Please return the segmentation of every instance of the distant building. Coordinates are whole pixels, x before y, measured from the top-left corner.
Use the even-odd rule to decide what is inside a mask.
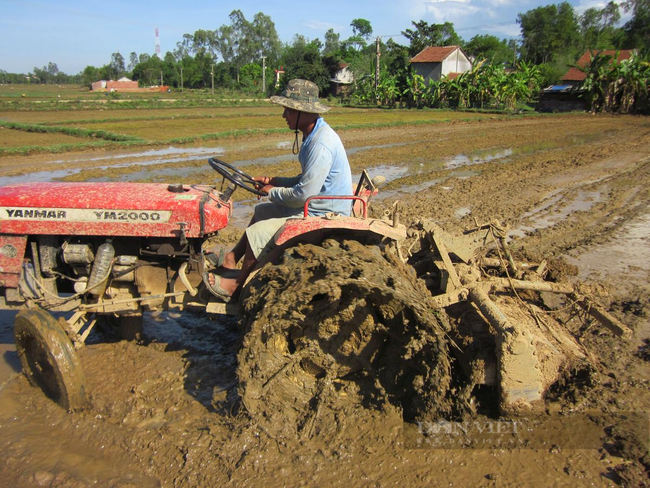
[[[588,50],[577,60],[576,65],[585,69],[597,55],[604,56],[610,56],[620,62],[628,60],[636,50],[622,50],[618,51],[612,50]],[[563,85],[574,86],[580,84],[586,77],[586,73],[575,67],[571,67],[561,79],[561,84]]]
[[[590,109],[589,104],[585,96],[585,90],[579,88],[579,85],[585,80],[587,73],[576,67],[571,67],[561,79],[559,84],[548,87],[543,90],[537,103],[536,110],[540,112],[588,111]],[[620,62],[628,60],[636,50],[622,50],[618,51],[612,50],[588,50],[577,60],[576,65],[585,68],[589,66],[592,61],[597,55],[604,56],[608,56]]]
[[[101,80],[91,84],[91,91],[112,92],[169,92],[169,87],[165,85],[140,88],[137,81],[133,81],[128,78],[124,77],[116,81],[114,80]]]
[[[114,80],[102,80],[92,83],[91,87],[92,91],[111,91],[109,92],[118,91],[126,92],[131,91],[139,91],[138,81],[133,81],[125,77],[124,77],[116,81]]]
[[[425,82],[432,81],[436,81],[446,76],[453,79],[459,75],[472,69],[472,62],[459,46],[448,46],[438,47],[432,46],[424,49],[409,61],[416,73],[424,77]]]
[[[330,93],[335,96],[342,95],[340,94],[345,93],[354,81],[354,76],[352,72],[349,68],[349,65],[345,63],[339,63],[339,69],[330,80]]]

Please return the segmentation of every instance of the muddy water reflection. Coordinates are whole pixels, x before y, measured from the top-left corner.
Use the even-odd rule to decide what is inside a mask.
[[[253,159],[244,160],[228,161],[232,164],[238,167],[243,168],[254,165],[259,166],[264,166],[276,164],[297,159],[297,157],[290,154],[283,154],[277,156],[261,157]],[[179,168],[159,168],[155,170],[155,178],[168,180],[169,178],[180,177],[188,177],[205,171],[204,167],[183,167]],[[152,176],[149,170],[145,169],[144,170],[119,176],[117,181],[138,181],[150,178]],[[404,143],[395,143],[376,146],[367,146],[351,148],[345,152],[349,155],[373,149],[391,147],[405,145]],[[185,160],[198,160],[202,157],[193,157],[191,158],[178,158],[171,160],[161,161],[157,163],[148,163],[147,165],[179,162]],[[110,181],[111,179],[100,178],[92,179],[92,178],[87,181]],[[277,145],[283,148],[288,143],[284,142]],[[121,165],[117,166],[113,165],[112,167],[125,167]],[[215,155],[224,154],[224,152],[215,154]]]
[[[0,360],[0,389],[1,391],[8,380],[21,370],[20,363],[14,343],[13,326],[14,319],[17,312],[13,311],[2,310],[0,313],[0,355],[2,356]]]
[[[530,224],[521,226],[508,232],[508,237],[524,237],[530,233],[553,226],[560,222],[565,220],[572,214],[576,212],[589,210],[595,205],[604,200],[601,191],[595,191],[591,192],[579,191],[575,199],[563,205],[557,206],[564,196],[562,192],[558,191],[550,195],[545,202],[526,213],[522,214],[521,219],[524,221],[528,220]],[[552,212],[547,209],[554,208]]]
[[[634,220],[629,222],[623,227],[615,240],[599,246],[590,248],[586,250],[582,249],[571,251],[572,256],[567,257],[569,262],[578,266],[579,270],[579,278],[603,279],[624,273],[631,283],[640,282],[650,283],[650,214],[640,216]],[[650,330],[650,326],[646,331],[646,336]]]
[[[68,158],[55,160],[49,162],[46,164],[58,164],[69,163],[77,161],[82,162],[112,161],[122,159],[147,160],[151,158],[158,158],[155,160],[161,160],[169,156],[179,156],[183,155],[196,156],[205,156],[213,154],[217,155],[225,152],[224,147],[180,147],[168,146],[167,148],[153,149],[132,153],[121,153],[109,152],[103,155],[95,157],[79,156],[72,156]],[[147,164],[146,161],[143,163],[132,163],[135,164]]]
[[[88,157],[73,156],[68,159],[60,159],[45,163],[47,166],[60,164],[105,162],[108,164],[97,166],[93,165],[93,169],[103,170],[136,167],[146,167],[177,163],[185,161],[194,161],[206,159],[210,156],[219,156],[225,154],[225,149],[220,147],[208,148],[204,147],[198,148],[177,148],[171,146],[167,148],[151,150],[134,153],[108,153],[101,156],[88,158]],[[88,168],[81,167],[68,169],[40,171],[16,176],[0,177],[0,186],[17,183],[34,182],[43,182],[56,181],[72,175],[80,173]],[[99,178],[90,178],[85,180],[98,182],[107,181],[134,181],[151,177],[151,169],[129,174],[122,178],[103,177]],[[188,167],[187,171],[201,171],[205,168],[196,169]],[[162,170],[156,169],[156,174],[160,174]],[[119,160],[126,160],[126,162],[114,163]]]

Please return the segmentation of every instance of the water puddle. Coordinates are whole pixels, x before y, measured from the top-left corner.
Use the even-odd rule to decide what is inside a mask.
[[[294,160],[297,161],[297,157],[289,154],[284,154],[277,156],[262,157],[248,160],[228,161],[238,168],[243,168],[254,165],[259,166],[266,166]],[[181,177],[185,178],[195,174],[204,172],[206,168],[200,167],[191,167],[187,168],[161,168],[156,170],[156,178],[168,181],[170,178]],[[151,176],[147,170],[126,174],[119,177],[117,181],[137,181],[150,178]],[[348,155],[372,149],[390,147],[404,145],[401,143],[376,146],[368,146],[352,148],[346,151]],[[277,146],[290,147],[293,142],[283,142]],[[110,181],[106,179],[90,179],[87,181]],[[184,159],[180,159],[175,161],[163,161],[168,163],[181,161]],[[190,160],[195,160],[200,158],[191,158]],[[121,166],[112,166],[116,168]]]
[[[81,158],[77,159],[84,162],[113,161],[123,159],[132,159],[136,160],[117,164],[109,164],[93,167],[93,169],[106,170],[110,169],[136,167],[140,166],[147,167],[158,165],[200,160],[205,159],[209,156],[219,156],[225,153],[225,148],[175,148],[171,146],[165,149],[145,151],[139,153],[117,154],[106,155],[94,158]],[[81,167],[71,169],[42,171],[16,176],[0,177],[0,186],[19,183],[56,181],[81,172],[87,168]],[[132,181],[152,177],[151,168],[137,172],[132,173],[116,179],[108,177],[90,178],[85,181],[91,182],[124,181]],[[181,171],[194,172],[204,171],[204,168],[192,168],[171,169],[170,173]],[[53,161],[45,164],[60,164],[74,162],[74,159]],[[165,169],[156,169],[156,175],[165,173]]]
[[[193,155],[197,156],[201,155],[205,156],[213,154],[217,155],[225,153],[224,147],[179,147],[169,146],[166,148],[156,149],[152,149],[134,153],[121,153],[110,152],[100,156],[94,157],[81,156],[71,157],[67,159],[60,159],[47,162],[46,164],[59,164],[68,163],[76,161],[89,161],[93,162],[102,161],[112,161],[122,159],[133,159],[137,160],[153,158],[159,158],[158,161],[167,156],[189,155]],[[132,164],[141,164],[139,161]],[[154,162],[151,164],[157,164]]]
[[[400,147],[405,146],[410,144],[408,143],[387,143],[389,144],[355,147],[345,149],[348,156],[361,152],[368,150],[377,149],[382,149],[396,147]]]
[[[514,154],[514,149],[506,149],[504,150],[498,150],[478,151],[467,155],[463,154],[459,154],[445,161],[444,165],[445,169],[455,169],[460,167],[473,165],[482,164],[495,160],[503,159]]]
[[[16,311],[1,310],[0,315],[0,389],[1,391],[8,380],[21,371],[20,363],[14,342],[13,325],[16,313]]]
[[[515,148],[481,150],[467,154],[460,154],[444,160],[444,169],[453,169],[461,167],[487,163],[493,161],[503,160],[502,162],[508,161],[511,156],[522,156],[546,150],[550,150],[565,147],[584,144],[596,139],[595,134],[586,134],[582,135],[573,135],[558,141],[551,141],[528,145]]]
[[[566,219],[575,212],[586,211],[590,209],[596,204],[602,201],[603,197],[600,191],[588,192],[580,191],[574,200],[562,206],[554,212],[548,212],[546,211],[562,201],[564,195],[560,192],[556,192],[550,195],[542,204],[528,212],[522,214],[521,219],[524,220],[528,219],[530,224],[521,226],[508,232],[508,238],[518,237],[521,238],[538,230],[551,227]]]
[[[649,282],[650,274],[650,214],[646,214],[628,223],[618,232],[616,237],[611,242],[601,245],[573,251],[574,256],[570,256],[566,259],[579,267],[579,278],[605,279],[611,275],[622,275],[628,277],[630,282]]]

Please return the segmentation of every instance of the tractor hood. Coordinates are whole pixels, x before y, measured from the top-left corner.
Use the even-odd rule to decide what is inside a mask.
[[[179,237],[183,229],[187,237],[198,237],[218,231],[226,226],[231,215],[232,205],[221,200],[221,194],[208,185],[180,185],[127,183],[25,183],[0,187],[0,234],[103,235],[147,237]]]

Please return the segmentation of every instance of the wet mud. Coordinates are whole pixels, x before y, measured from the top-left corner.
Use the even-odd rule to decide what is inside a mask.
[[[247,303],[247,322],[188,313],[147,315],[143,340],[136,344],[97,334],[80,353],[90,404],[79,412],[67,413],[19,375],[3,378],[0,393],[0,474],[6,486],[160,486],[377,484],[422,485],[561,485],[638,486],[648,484],[648,450],[650,291],[649,239],[650,121],[646,118],[572,115],[379,129],[340,131],[346,146],[370,148],[350,155],[355,172],[367,167],[373,176],[389,169],[394,175],[373,201],[371,211],[379,216],[397,204],[402,223],[430,217],[445,229],[460,231],[498,218],[507,229],[514,254],[537,262],[546,257],[555,276],[583,283],[605,308],[636,332],[627,342],[561,303],[552,306],[553,320],[583,350],[591,369],[568,364],[561,381],[549,388],[542,417],[559,419],[561,427],[550,442],[540,439],[529,429],[525,443],[499,415],[494,387],[477,386],[470,396],[452,380],[455,361],[445,348],[449,327],[474,327],[480,320],[465,310],[451,310],[449,323],[427,307],[419,284],[384,255],[357,248],[352,261],[340,260],[336,242],[325,249],[302,248],[286,256],[286,262],[259,274],[255,292],[265,298]],[[488,445],[436,445],[428,442],[440,429],[469,431],[469,424],[502,430]],[[287,137],[264,136],[244,148],[239,141],[224,145],[223,159],[232,162],[273,156]],[[0,161],[9,171],[37,171],[45,162],[42,155]],[[583,439],[576,423],[561,421],[576,412],[589,416],[593,441],[570,444],[568,439]],[[405,324],[397,352],[381,346],[383,334],[391,333],[399,320]],[[428,371],[413,372],[406,350],[436,358]],[[295,173],[295,161],[249,166],[253,175],[265,169]],[[12,314],[1,316],[6,359],[16,368],[6,331],[11,327]],[[238,374],[252,377],[252,369],[262,370],[268,379],[249,385],[238,382]],[[60,163],[68,169],[86,167],[83,154]],[[341,311],[341,321],[319,320],[331,306]],[[242,230],[231,230],[218,238],[225,245],[235,241]],[[333,269],[330,281],[313,280],[325,267]],[[107,178],[119,179],[123,169],[104,170]],[[346,317],[345,313],[354,302],[362,315]],[[515,318],[523,312],[515,303],[509,313]],[[347,350],[363,351],[350,363]],[[245,330],[258,328],[259,335],[244,337]],[[551,308],[540,300],[535,305],[550,314]],[[352,324],[358,324],[359,335],[349,333]],[[289,405],[294,394],[304,401]],[[320,345],[318,353],[300,355]]]
[[[382,253],[376,246],[367,246],[354,241],[326,240],[322,247],[307,245],[287,250],[279,265],[264,268],[250,284],[244,302],[244,342],[238,357],[239,393],[246,409],[267,432],[290,437],[335,437],[339,431],[350,435],[351,426],[360,422],[366,414],[388,413],[410,421],[432,419],[464,411],[466,398],[449,394],[452,378],[446,335],[449,329],[444,313],[435,310],[427,300],[429,293],[411,272],[394,256]]]

